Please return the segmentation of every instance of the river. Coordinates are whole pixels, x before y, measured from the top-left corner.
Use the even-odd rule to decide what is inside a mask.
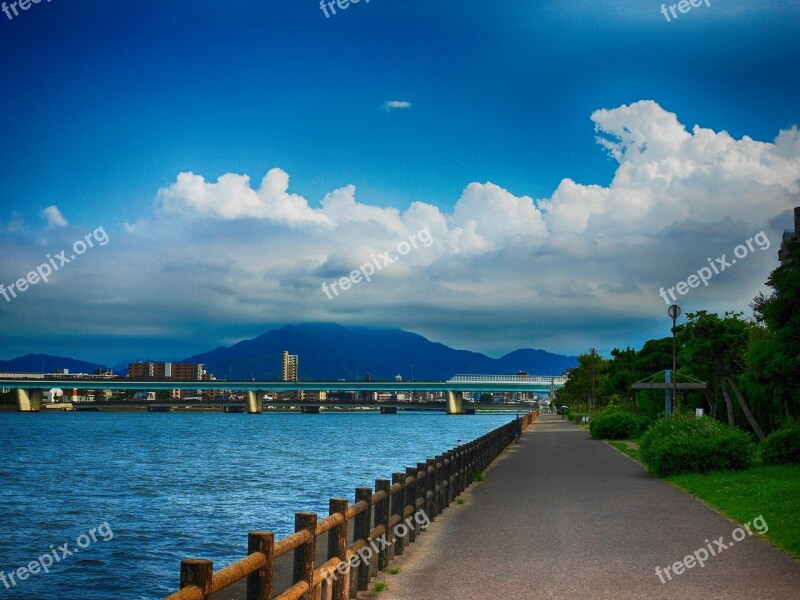
[[[216,569],[246,555],[246,533],[251,530],[273,531],[278,539],[292,532],[295,511],[312,511],[326,516],[329,497],[352,497],[356,486],[373,486],[375,478],[385,478],[454,447],[458,439],[469,441],[513,419],[513,413],[453,417],[438,413],[405,413],[391,415],[363,412],[304,415],[296,413],[266,413],[262,415],[210,413],[0,413],[0,571],[0,597],[32,599],[157,599],[177,588],[180,559],[191,556],[213,559]],[[8,575],[43,557],[22,580]]]

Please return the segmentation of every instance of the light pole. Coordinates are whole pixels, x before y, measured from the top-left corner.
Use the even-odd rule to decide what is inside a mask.
[[[676,319],[681,315],[681,309],[677,304],[673,304],[668,309],[668,314],[672,320],[672,362],[673,360],[672,369],[672,408],[674,409],[676,402],[677,383],[676,360]]]

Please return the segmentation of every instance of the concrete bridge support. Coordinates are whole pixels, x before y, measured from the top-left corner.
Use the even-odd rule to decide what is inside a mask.
[[[263,392],[259,391],[247,391],[247,410],[248,414],[261,414],[263,411]]]
[[[37,412],[41,410],[41,407],[43,395],[43,390],[39,389],[25,389],[19,388],[16,390],[17,396],[17,410],[20,412]]]
[[[463,414],[463,392],[448,391],[446,394],[447,414],[450,415],[458,415]]]

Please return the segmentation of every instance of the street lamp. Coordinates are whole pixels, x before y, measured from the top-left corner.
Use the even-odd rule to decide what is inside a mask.
[[[672,408],[674,408],[676,401],[677,383],[676,360],[676,319],[681,315],[681,309],[676,303],[668,307],[668,314],[672,321],[672,357],[673,361],[672,378]]]

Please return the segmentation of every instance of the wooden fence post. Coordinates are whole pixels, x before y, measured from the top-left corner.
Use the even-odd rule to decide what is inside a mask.
[[[404,510],[405,488],[402,488],[392,495],[390,510],[391,514],[390,518],[395,515],[399,515],[400,519],[399,523],[404,522]],[[402,555],[404,546],[404,537],[396,535],[394,547],[394,555]],[[406,474],[399,472],[392,474],[392,480],[393,486],[398,483],[404,485]]]
[[[303,580],[307,582],[309,586],[308,591],[300,597],[304,600],[314,600],[314,583],[313,572],[315,567],[316,551],[316,535],[317,515],[314,513],[301,513],[295,514],[295,532],[308,530],[311,535],[311,539],[307,542],[294,550],[293,577],[293,584]]]
[[[213,561],[204,559],[185,559],[181,561],[180,584],[181,589],[191,586],[195,586],[201,590],[201,600],[210,600],[212,596]]]
[[[388,566],[390,557],[389,554],[389,549],[394,542],[389,523],[391,513],[390,508],[391,499],[390,495],[391,481],[379,478],[375,483],[376,492],[385,491],[386,497],[375,505],[375,517],[376,525],[383,525],[384,529],[383,539],[390,545],[378,544],[379,551],[378,570],[385,570]]]
[[[274,534],[270,532],[248,532],[248,555],[258,552],[263,553],[266,558],[266,562],[265,566],[247,576],[246,595],[247,600],[272,600],[273,582],[274,538]]]
[[[416,501],[420,494],[420,485],[419,468],[409,467],[406,470],[406,477],[414,477],[414,481],[407,486],[405,492],[405,503],[402,515],[401,516],[401,522],[405,522],[405,507],[410,505],[412,508],[412,516],[416,510]],[[409,527],[408,539],[410,544],[416,541],[416,527]]]
[[[430,507],[431,501],[428,495],[428,492],[431,488],[432,476],[428,469],[428,462],[420,462],[417,466],[418,470],[424,474],[424,478],[420,479],[420,483],[419,496],[423,498],[423,503],[420,509],[415,506],[413,516],[419,509],[424,510],[430,520],[433,521],[434,517],[431,513]],[[415,524],[416,534],[418,537],[422,531],[414,519]]]
[[[347,561],[347,545],[348,526],[347,515],[349,503],[347,499],[330,499],[329,504],[329,514],[341,513],[345,518],[344,522],[332,529],[328,533],[328,560],[335,557],[346,563],[344,569],[340,568],[335,571],[332,577],[332,592],[330,596],[331,600],[347,600],[349,585],[349,564]]]
[[[355,502],[365,501],[367,504],[367,509],[354,518],[354,533],[353,542],[363,539],[369,547],[368,537],[372,526],[372,507],[371,503],[372,495],[372,488],[356,488]],[[370,566],[371,560],[363,560],[363,557],[358,568],[357,581],[357,591],[364,591],[368,588],[370,577]]]

